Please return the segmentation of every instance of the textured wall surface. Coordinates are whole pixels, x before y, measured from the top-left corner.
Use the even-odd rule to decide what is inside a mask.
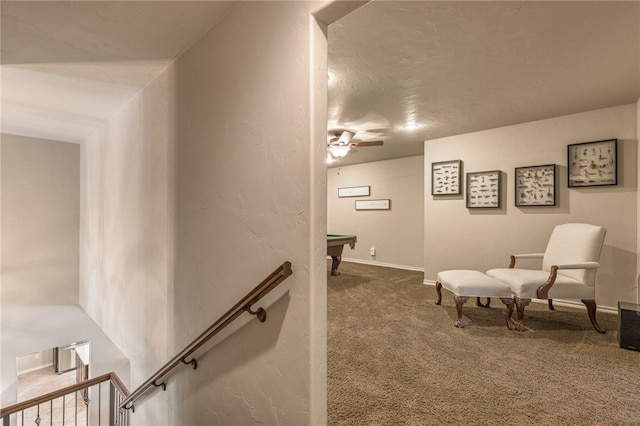
[[[328,169],[327,180],[328,232],[340,234],[356,234],[358,239],[355,250],[344,248],[342,258],[421,270],[424,262],[423,248],[424,228],[424,156],[415,156],[404,158]],[[354,205],[356,200],[368,199],[391,199],[391,209],[376,211],[356,211]],[[371,195],[367,197],[338,198],[338,187],[371,186]],[[376,247],[376,256],[370,256],[370,247]]]
[[[326,291],[326,278],[315,271],[325,257],[315,241],[320,241],[317,229],[326,225],[326,195],[317,198],[318,188],[324,190],[325,168],[319,168],[318,147],[311,147],[310,108],[310,2],[258,2],[241,4],[177,61],[178,91],[177,198],[175,316],[175,338],[177,347],[187,344],[285,260],[292,261],[294,274],[259,303],[269,312],[266,323],[245,314],[214,342],[215,348],[200,355],[197,373],[176,375],[178,394],[174,422],[184,424],[310,424],[313,380],[327,380],[310,374],[311,365],[321,367],[326,346],[312,343],[315,334],[323,335],[324,320],[314,324],[310,311],[311,292]],[[324,311],[321,306],[311,311],[317,315]]]
[[[81,274],[80,304],[131,361],[131,385],[135,387],[145,380],[169,359],[168,341],[168,322],[172,314],[170,303],[173,293],[173,175],[175,131],[175,80],[174,67],[170,66],[105,124],[101,130],[82,145]],[[157,392],[136,410],[135,418],[136,424],[165,424],[167,413],[167,393]]]
[[[463,196],[437,197],[427,195],[425,201],[425,280],[435,280],[438,271],[449,269],[472,269],[485,270],[508,265],[509,255],[517,253],[543,252],[554,225],[569,222],[582,222],[598,224],[606,227],[607,231],[597,278],[596,298],[599,305],[616,308],[618,300],[632,301],[637,299],[638,290],[637,277],[637,112],[635,103],[627,105],[429,141],[425,141],[425,170],[430,170],[431,162],[462,159],[464,173],[499,169],[502,173],[502,207],[498,209],[466,209]],[[618,185],[607,187],[567,188],[567,144],[618,138]],[[514,167],[557,163],[556,207],[514,207]],[[430,188],[431,181],[430,173],[425,173],[425,187]]]
[[[636,283],[640,283],[640,247],[638,247],[637,251],[637,256],[636,279]],[[637,103],[637,124],[636,126],[637,138],[640,139],[640,98]],[[638,220],[638,225],[636,229],[637,234],[636,237],[639,245],[640,243],[640,217]],[[636,294],[636,303],[640,303],[640,284],[638,290]],[[640,150],[638,150],[638,156],[636,160],[636,164],[640,164]],[[638,202],[637,211],[640,211],[640,197],[638,197]],[[632,302],[634,300],[629,300]],[[640,39],[640,33],[639,36]]]
[[[76,144],[2,134],[2,189],[1,193],[2,223],[2,275],[1,300],[3,306],[12,305],[76,304],[78,300],[79,231],[79,193],[80,147]]]

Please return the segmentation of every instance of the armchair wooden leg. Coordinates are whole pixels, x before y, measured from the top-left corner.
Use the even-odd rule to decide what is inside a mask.
[[[442,284],[441,285],[440,281],[436,281],[435,285],[437,294],[437,301],[434,303],[437,305],[441,305],[442,296],[441,292]]]
[[[516,326],[516,331],[525,331],[524,324],[524,311],[526,306],[530,303],[531,299],[523,299],[516,297],[515,299],[515,303],[518,316],[518,322]]]
[[[454,326],[458,328],[462,328],[464,327],[462,321],[462,310],[463,304],[467,302],[468,298],[467,296],[461,296],[455,295],[454,298],[456,306],[457,314],[457,320],[454,321]]]
[[[507,307],[507,311],[505,315],[507,328],[511,330],[515,330],[517,325],[516,324],[512,319],[512,317],[514,310],[514,302],[513,298],[501,298],[501,300]]]
[[[548,304],[549,310],[550,310],[554,311],[555,309],[553,305],[553,301],[552,299],[548,299]]]
[[[597,322],[596,318],[596,314],[597,306],[595,300],[591,299],[583,299],[582,302],[587,308],[588,313],[590,321],[592,325],[596,331],[602,334],[606,334],[606,332]]]

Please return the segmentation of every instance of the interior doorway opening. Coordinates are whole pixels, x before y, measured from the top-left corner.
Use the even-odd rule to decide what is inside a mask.
[[[48,348],[35,352],[17,357],[17,402],[22,402],[43,394],[57,390],[87,380],[90,373],[90,343],[87,339],[83,341],[73,342],[52,348]],[[83,399],[87,395],[80,395]]]

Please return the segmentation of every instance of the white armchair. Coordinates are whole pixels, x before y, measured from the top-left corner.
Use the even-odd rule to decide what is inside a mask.
[[[519,255],[512,255],[509,267],[487,270],[487,275],[508,284],[512,291],[519,320],[515,324],[511,318],[512,310],[507,313],[507,321],[515,330],[524,331],[524,310],[533,298],[549,300],[549,307],[553,310],[552,299],[579,299],[586,306],[592,326],[600,333],[605,333],[596,320],[595,283],[597,269],[606,231],[605,227],[580,223],[569,223],[555,226],[545,252]],[[515,268],[516,259],[542,258],[542,270]]]

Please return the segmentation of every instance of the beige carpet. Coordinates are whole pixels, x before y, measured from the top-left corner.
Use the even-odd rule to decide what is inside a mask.
[[[452,294],[443,289],[443,306],[434,305],[436,294],[434,286],[423,285],[423,273],[344,262],[340,265],[341,276],[328,276],[328,419],[330,425],[494,425],[503,423],[513,425],[640,425],[640,353],[618,348],[616,314],[598,312],[599,323],[608,331],[604,336],[593,330],[585,310],[556,306],[556,311],[549,311],[546,305],[533,303],[526,310],[527,332],[509,331],[504,324],[504,304],[494,299],[490,309],[476,307],[471,300],[465,305],[464,329],[452,327],[456,314]]]

